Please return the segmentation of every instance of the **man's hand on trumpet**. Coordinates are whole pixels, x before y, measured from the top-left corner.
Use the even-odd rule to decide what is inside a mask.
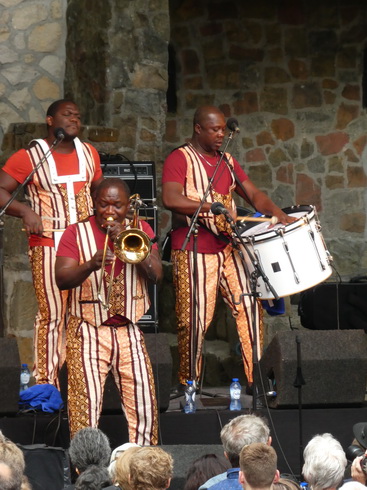
[[[90,266],[91,270],[95,271],[101,269],[103,262],[103,257],[104,251],[102,250],[97,250],[97,251],[90,261]],[[109,248],[107,248],[105,256],[105,265],[111,265],[115,259],[115,255],[114,254]]]

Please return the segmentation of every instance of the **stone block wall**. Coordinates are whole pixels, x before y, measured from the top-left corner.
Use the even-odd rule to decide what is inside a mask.
[[[2,67],[0,75],[0,95],[1,99],[0,122],[0,142],[7,131],[10,124],[18,122],[44,122],[44,113],[50,103],[63,95],[63,87],[65,60],[65,40],[66,36],[65,21],[66,0],[1,0],[0,5],[0,56]]]

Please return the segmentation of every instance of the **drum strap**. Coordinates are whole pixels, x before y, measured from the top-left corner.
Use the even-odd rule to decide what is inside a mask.
[[[221,152],[219,154],[223,154],[223,158],[225,161],[228,167],[232,173],[238,186],[240,187],[247,201],[254,209],[257,213],[257,210],[251,199],[249,198],[248,194],[243,185],[241,181],[236,173],[234,168],[229,161],[225,153]],[[249,210],[249,214],[252,214],[251,210],[250,212]]]

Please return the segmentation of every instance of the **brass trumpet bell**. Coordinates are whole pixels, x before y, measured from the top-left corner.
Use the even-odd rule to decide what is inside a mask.
[[[145,232],[137,228],[134,228],[122,231],[114,240],[114,253],[121,261],[132,264],[136,264],[145,260],[151,251],[151,240]]]

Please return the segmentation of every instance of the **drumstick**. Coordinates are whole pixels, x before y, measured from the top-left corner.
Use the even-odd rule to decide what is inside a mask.
[[[46,232],[63,232],[66,230],[64,229],[49,229],[45,230],[42,231]],[[26,231],[26,229],[22,228],[21,231]]]
[[[278,218],[275,216],[274,216],[270,218],[260,217],[241,217],[237,218],[237,221],[241,221],[262,222],[269,222],[273,225],[276,225],[274,224],[278,223]]]

